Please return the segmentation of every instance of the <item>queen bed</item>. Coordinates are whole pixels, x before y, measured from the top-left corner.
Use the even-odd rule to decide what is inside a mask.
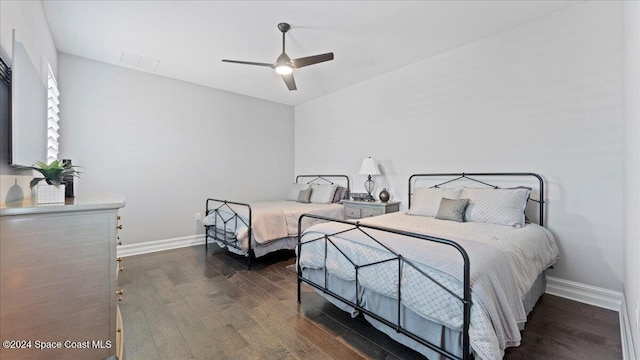
[[[303,212],[336,219],[343,219],[343,206],[340,201],[348,197],[350,189],[349,178],[345,175],[298,175],[285,200],[244,203],[210,198],[206,200],[206,210],[203,222],[205,229],[205,249],[210,241],[227,248],[230,252],[247,257],[250,270],[252,258],[260,257],[272,252],[285,249],[293,250],[297,247],[298,221]],[[324,220],[307,218],[302,224],[303,228],[322,222]]]
[[[355,316],[362,314],[371,324],[397,341],[406,345],[432,359],[502,359],[506,347],[518,346],[527,315],[545,290],[544,270],[554,264],[559,252],[551,233],[542,226],[544,217],[544,186],[541,176],[529,173],[472,174],[413,174],[409,180],[409,210],[375,217],[355,222],[337,220],[299,229],[298,254],[298,302],[302,283],[309,284],[332,303]],[[533,178],[536,188],[519,187],[501,188],[479,179],[491,178],[502,184],[502,178]],[[440,179],[451,178],[420,189],[416,184],[425,179]],[[525,218],[525,208],[533,202],[538,211]],[[321,216],[304,214],[300,219],[301,224],[306,219],[329,220]],[[529,220],[537,218],[538,225]]]

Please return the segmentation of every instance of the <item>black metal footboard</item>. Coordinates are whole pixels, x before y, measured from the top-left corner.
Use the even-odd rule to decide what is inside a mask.
[[[298,260],[302,254],[304,245],[319,241],[324,243],[324,285],[316,283],[304,277],[300,263],[297,263],[298,280],[297,295],[298,303],[301,303],[301,286],[303,282],[324,293],[346,304],[380,322],[415,341],[450,359],[470,360],[471,356],[469,332],[471,302],[470,273],[470,267],[469,258],[464,248],[456,242],[449,240],[421,234],[345,221],[309,214],[303,214],[298,221]],[[402,266],[409,266],[427,279],[446,291],[460,302],[463,308],[462,345],[462,355],[458,356],[428,341],[403,327],[401,321],[402,295]],[[463,275],[463,296],[461,297],[453,292],[398,253],[389,248],[370,234],[369,230],[377,230],[441,244],[453,247],[458,251],[464,262]],[[398,266],[397,311],[397,318],[395,322],[387,319],[362,306],[358,291],[361,287],[358,274],[360,269],[386,262],[397,262]],[[332,240],[332,236],[345,233],[351,231],[357,231],[361,232],[389,252],[390,257],[384,260],[363,264],[357,264]],[[353,267],[355,272],[356,303],[328,289],[327,251],[330,246],[334,247]],[[350,225],[348,229],[332,234],[325,235],[306,241],[302,244],[302,222],[305,217]]]
[[[205,217],[214,213],[219,215],[214,217],[214,225],[205,225],[205,249],[208,249],[208,243],[210,238],[225,244],[225,245],[242,251],[242,248],[236,244],[236,237],[232,238],[228,237],[227,224],[231,223],[233,227],[233,233],[237,234],[239,226],[245,225],[248,229],[248,270],[251,270],[251,262],[254,255],[253,251],[252,224],[252,216],[251,207],[249,204],[209,198],[206,201],[206,213]],[[230,205],[242,206],[248,208],[248,221],[239,214]],[[226,219],[221,225],[223,230],[218,232],[218,216],[221,219]],[[224,216],[220,215],[221,211],[225,211]],[[210,229],[212,229],[213,235],[210,234]],[[221,231],[222,237],[218,236]]]

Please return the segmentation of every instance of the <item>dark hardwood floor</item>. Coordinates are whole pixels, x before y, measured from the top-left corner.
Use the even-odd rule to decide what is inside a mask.
[[[204,245],[125,258],[119,282],[125,292],[121,305],[125,335],[125,356],[127,360],[150,359],[426,359],[419,354],[395,342],[360,319],[353,319],[305,286],[301,306],[296,301],[296,275],[285,268],[295,261],[291,252],[272,254],[258,260],[252,271],[246,271],[245,261],[212,245],[206,254]],[[504,359],[622,359],[618,313],[548,295],[544,295],[530,316],[520,347],[508,349]]]

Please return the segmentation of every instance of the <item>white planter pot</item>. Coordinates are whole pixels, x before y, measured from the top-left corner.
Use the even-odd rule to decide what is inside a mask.
[[[65,203],[65,185],[58,186],[45,184],[40,184],[36,186],[36,204],[44,204]]]

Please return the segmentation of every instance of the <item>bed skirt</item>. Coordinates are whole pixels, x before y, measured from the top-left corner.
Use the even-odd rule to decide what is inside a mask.
[[[297,236],[292,236],[274,240],[260,244],[255,244],[253,249],[255,258],[261,257],[269,253],[281,250],[295,250],[297,246]],[[242,245],[237,241],[231,243],[237,247],[227,246],[224,242],[216,240],[213,237],[214,230],[210,229],[211,234],[210,243],[215,243],[222,248],[227,247],[230,252],[243,256],[248,256],[248,252],[239,249]]]
[[[462,356],[462,333],[439,324],[425,318],[403,305],[401,309],[401,323],[403,328],[457,356]],[[359,295],[362,306],[385,319],[393,322],[397,321],[397,300],[360,287]],[[364,314],[365,319],[375,328],[381,331],[396,341],[422,354],[431,360],[446,360],[445,357],[405,335],[397,332],[392,328]],[[328,289],[352,302],[356,303],[355,281],[348,281],[328,273]],[[522,300],[528,315],[544,292],[546,287],[546,277],[542,272]],[[325,283],[325,274],[324,270],[305,268],[303,272],[303,277],[321,285]],[[342,310],[349,313],[354,317],[358,315],[357,311],[352,307],[329,295],[325,294],[316,288],[315,291],[324,297],[330,302]],[[524,327],[525,323],[519,323],[521,331]]]

